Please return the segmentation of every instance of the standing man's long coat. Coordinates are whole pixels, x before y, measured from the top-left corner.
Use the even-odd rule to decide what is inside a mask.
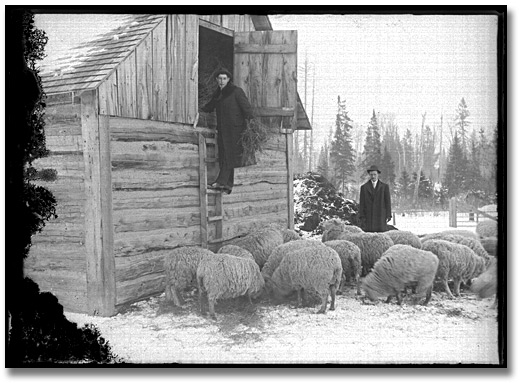
[[[253,109],[243,90],[229,82],[222,90],[218,88],[213,97],[202,109],[204,112],[212,112],[215,108],[216,112],[218,137],[217,137],[220,165],[225,161],[234,168],[246,166],[243,157],[243,148],[240,142],[241,135],[246,128],[246,121],[253,118]]]
[[[391,202],[389,185],[378,180],[374,190],[371,180],[368,181],[360,187],[360,196],[359,217],[362,229],[367,232],[383,232],[387,230],[387,219],[391,218]]]

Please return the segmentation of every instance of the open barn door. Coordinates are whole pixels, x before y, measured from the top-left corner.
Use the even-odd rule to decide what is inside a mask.
[[[286,144],[288,196],[288,228],[293,229],[294,225],[293,184],[293,132],[296,128],[297,116],[297,31],[287,30],[283,31],[270,31],[236,32],[234,36],[234,83],[243,89],[255,109],[256,114],[263,124],[271,127],[271,132],[286,135]]]

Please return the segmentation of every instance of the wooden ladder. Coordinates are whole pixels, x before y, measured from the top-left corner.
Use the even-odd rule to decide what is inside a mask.
[[[209,244],[215,244],[223,242],[223,226],[223,195],[222,190],[208,188],[208,175],[207,164],[219,161],[217,157],[211,158],[207,158],[207,144],[217,146],[217,141],[215,136],[212,138],[206,138],[203,134],[199,133],[199,178],[201,229],[201,247],[208,248]],[[209,209],[208,198],[210,194],[215,196],[215,212],[213,216],[209,216]],[[209,239],[209,224],[215,224],[215,239]]]

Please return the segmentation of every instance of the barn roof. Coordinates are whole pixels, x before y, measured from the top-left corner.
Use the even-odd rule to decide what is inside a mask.
[[[42,84],[48,97],[53,95],[59,99],[62,93],[67,97],[77,92],[97,88],[116,68],[162,20],[166,18],[166,14],[120,14],[111,16],[103,21],[114,26],[111,30],[97,35],[93,32],[89,40],[69,49],[59,57],[49,57],[42,62],[41,73]],[[312,130],[311,125],[300,98],[298,94],[298,114],[297,129],[304,130]],[[256,30],[272,30],[272,26],[267,15],[250,15]]]

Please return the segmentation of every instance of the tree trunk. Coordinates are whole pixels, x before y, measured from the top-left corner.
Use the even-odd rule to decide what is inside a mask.
[[[418,207],[418,198],[420,182],[421,173],[423,166],[423,145],[424,129],[424,125],[427,111],[422,115],[421,134],[419,148],[419,162],[416,181],[415,186],[413,200],[414,207]]]

